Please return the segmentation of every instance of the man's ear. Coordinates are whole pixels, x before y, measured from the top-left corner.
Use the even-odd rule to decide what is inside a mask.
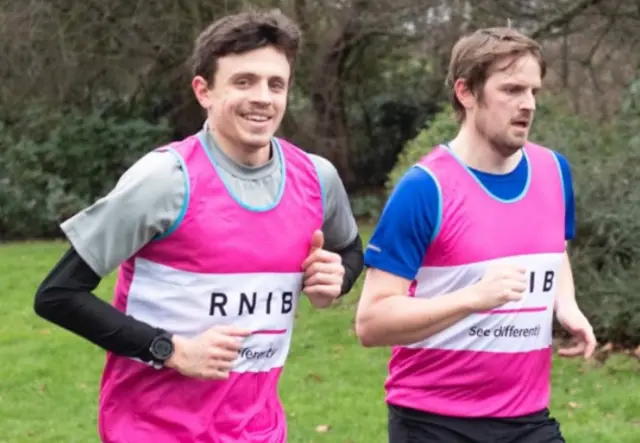
[[[211,106],[211,101],[209,95],[210,88],[208,82],[201,76],[195,76],[192,80],[191,85],[195,96],[200,105],[205,109],[209,109]]]
[[[468,88],[467,84],[466,79],[460,78],[455,81],[454,86],[454,92],[458,101],[466,110],[470,110],[476,106],[477,100],[473,91]]]

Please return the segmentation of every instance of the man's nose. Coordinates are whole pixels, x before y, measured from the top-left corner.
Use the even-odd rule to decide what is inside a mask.
[[[253,101],[263,104],[270,104],[272,100],[272,96],[271,91],[268,84],[259,83],[256,87],[253,97]]]
[[[536,108],[536,99],[535,94],[531,91],[529,91],[525,93],[525,94],[522,101],[521,100],[520,108],[523,110],[534,111]]]

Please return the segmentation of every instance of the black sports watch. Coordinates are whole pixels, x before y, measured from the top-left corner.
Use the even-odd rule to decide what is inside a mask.
[[[167,332],[162,332],[154,338],[150,346],[149,350],[152,357],[151,365],[156,369],[161,369],[165,363],[174,353],[174,347],[171,334]]]

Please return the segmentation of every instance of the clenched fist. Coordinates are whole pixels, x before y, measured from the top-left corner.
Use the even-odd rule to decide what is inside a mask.
[[[335,253],[323,249],[324,245],[324,237],[322,231],[318,230],[313,233],[310,251],[302,266],[304,273],[304,281],[303,292],[315,307],[326,307],[332,304],[334,300],[341,295],[342,287],[345,271],[341,256]]]
[[[484,276],[474,287],[472,305],[473,311],[481,311],[495,309],[509,302],[522,300],[527,287],[527,276],[526,269],[517,266],[506,264],[498,264],[488,267]]]

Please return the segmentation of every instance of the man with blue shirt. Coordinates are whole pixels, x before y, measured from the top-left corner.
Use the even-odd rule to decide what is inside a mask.
[[[564,442],[557,422],[549,414],[553,314],[576,339],[576,347],[560,350],[560,355],[591,357],[596,343],[591,325],[578,307],[566,244],[575,234],[574,197],[569,163],[562,154],[527,141],[546,65],[539,44],[511,28],[491,28],[479,30],[459,40],[453,49],[449,72],[453,104],[461,128],[453,141],[436,147],[405,173],[387,203],[365,254],[366,274],[356,320],[356,331],[363,346],[393,346],[385,388],[389,414],[389,442],[554,443]]]

